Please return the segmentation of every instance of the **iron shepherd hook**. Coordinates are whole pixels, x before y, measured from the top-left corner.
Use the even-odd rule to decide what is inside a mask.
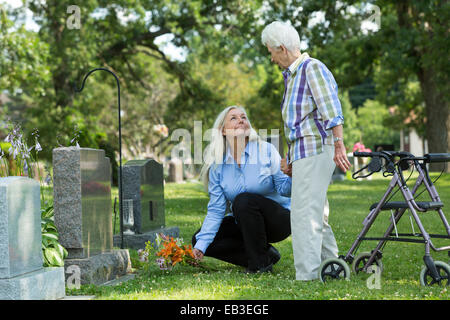
[[[122,176],[122,152],[121,117],[120,93],[120,83],[118,78],[115,73],[105,68],[95,68],[87,73],[82,82],[80,90],[75,85],[75,92],[80,93],[84,88],[85,83],[88,77],[93,73],[99,70],[108,72],[114,76],[116,80],[117,86],[118,92],[117,90],[118,102],[118,113],[119,135],[119,197],[120,219],[120,228],[121,244],[120,248],[123,249],[123,203],[122,198],[123,200]]]

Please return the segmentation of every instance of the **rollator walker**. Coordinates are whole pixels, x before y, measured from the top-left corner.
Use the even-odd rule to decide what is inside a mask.
[[[431,249],[436,252],[447,251],[450,258],[450,246],[437,247],[432,243],[432,238],[450,239],[450,227],[442,208],[444,206],[434,185],[430,178],[427,168],[427,163],[450,162],[450,153],[427,154],[422,157],[417,157],[407,152],[392,152],[382,151],[380,152],[354,152],[354,157],[371,157],[371,162],[351,175],[355,179],[367,177],[374,173],[383,170],[383,177],[392,176],[389,186],[380,201],[371,205],[369,213],[364,220],[362,229],[346,255],[324,260],[319,269],[319,278],[323,283],[332,279],[350,279],[350,264],[353,272],[357,274],[361,272],[372,273],[378,268],[378,272],[382,271],[383,267],[381,260],[384,247],[388,241],[421,243],[425,245],[424,266],[420,274],[420,283],[424,286],[429,286],[437,284],[446,286],[450,285],[450,265],[441,261],[434,261],[430,253]],[[435,210],[441,219],[447,234],[429,234],[425,229],[417,213],[421,213]],[[391,210],[391,223],[382,237],[366,237],[369,230],[381,212]],[[420,232],[415,232],[413,224],[411,219],[412,233],[398,233],[397,224],[407,210],[409,210],[418,227]],[[414,186],[410,191],[405,180],[402,172],[411,166],[416,169],[419,174]],[[368,240],[379,241],[375,248],[370,252],[364,252],[355,257],[356,252],[362,242]],[[415,198],[426,190],[431,198],[428,202],[416,202]],[[400,190],[405,201],[388,201]],[[425,190],[415,195],[421,185],[425,185]],[[362,176],[361,171],[368,169],[368,174]],[[399,188],[393,192],[396,187]]]

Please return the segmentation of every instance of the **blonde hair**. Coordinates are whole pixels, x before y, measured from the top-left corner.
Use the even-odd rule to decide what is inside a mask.
[[[243,112],[246,116],[249,124],[250,130],[249,137],[249,141],[259,141],[260,138],[256,132],[252,127],[246,112],[244,108],[240,106],[229,106],[222,111],[217,117],[213,125],[210,143],[205,149],[203,157],[203,165],[200,174],[200,178],[203,183],[206,191],[208,190],[209,178],[209,170],[213,164],[217,165],[222,164],[224,156],[226,152],[226,139],[222,133],[225,123],[225,118],[229,111],[233,109],[237,109]]]

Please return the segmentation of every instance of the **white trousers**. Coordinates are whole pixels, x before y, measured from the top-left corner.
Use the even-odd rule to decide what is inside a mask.
[[[335,166],[333,159],[334,155],[334,146],[328,145],[323,146],[324,151],[318,155],[294,161],[292,165],[291,217],[291,227],[294,262],[296,273],[296,280],[312,280],[318,278],[318,270],[321,263],[325,259],[338,256],[338,249],[332,229],[328,223],[329,207],[327,197],[327,192]]]

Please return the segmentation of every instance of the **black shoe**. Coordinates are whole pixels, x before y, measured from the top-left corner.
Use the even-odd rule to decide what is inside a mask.
[[[275,264],[280,260],[281,256],[277,249],[271,245],[269,245],[269,250],[268,248],[267,255],[268,253],[270,263],[267,266],[255,269],[248,269],[250,268],[245,269],[244,273],[251,274],[257,273],[272,272],[272,268],[274,264]]]
[[[248,274],[254,274],[261,273],[272,272],[272,270],[273,264],[269,264],[268,266],[260,268],[254,270],[246,268],[243,272],[243,273]]]
[[[274,265],[280,260],[281,256],[279,252],[276,248],[271,245],[269,245],[268,253],[271,264]]]

